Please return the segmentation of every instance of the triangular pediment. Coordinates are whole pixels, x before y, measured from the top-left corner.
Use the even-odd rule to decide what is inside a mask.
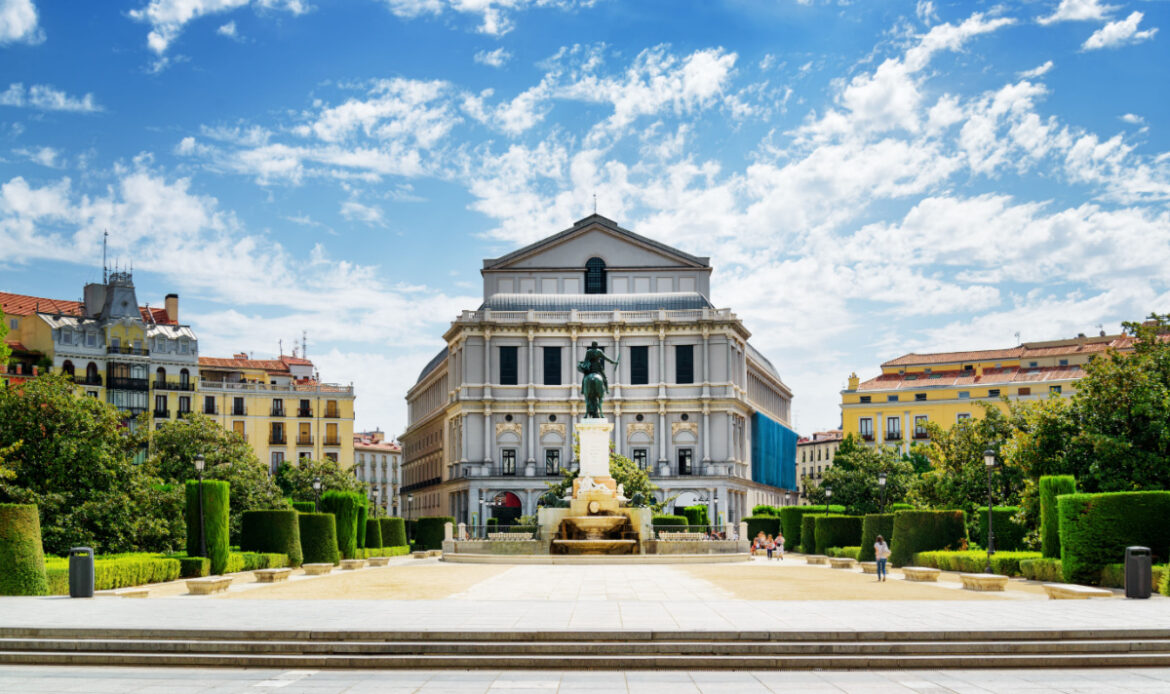
[[[593,257],[601,257],[609,268],[628,267],[651,268],[709,268],[709,258],[692,255],[620,227],[612,220],[596,214],[578,221],[570,228],[499,258],[484,260],[484,269],[496,271],[509,269],[528,270],[543,268],[583,268],[587,260]]]

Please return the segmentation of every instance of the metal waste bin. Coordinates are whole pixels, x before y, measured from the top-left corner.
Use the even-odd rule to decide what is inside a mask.
[[[69,586],[71,598],[92,598],[94,594],[94,553],[92,548],[86,547],[76,547],[70,549],[69,558]]]
[[[1152,592],[1152,561],[1150,548],[1141,546],[1126,547],[1125,560],[1125,594],[1127,598],[1149,599]]]

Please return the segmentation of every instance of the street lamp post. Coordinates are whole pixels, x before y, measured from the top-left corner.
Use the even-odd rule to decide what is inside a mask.
[[[407,500],[407,519],[409,520],[411,517],[411,510],[413,499],[413,495],[408,493]]]
[[[995,552],[994,543],[993,521],[992,472],[998,466],[998,462],[995,453],[991,448],[984,451],[983,458],[987,472],[988,500],[987,563],[985,573],[992,574],[991,557]]]
[[[321,487],[322,489],[322,481],[320,477],[315,477],[312,482],[312,486],[315,494],[315,509],[318,513],[320,510],[319,506]]]
[[[884,509],[886,493],[887,473],[883,471],[878,474],[878,482],[881,494],[880,509],[879,513],[884,513]]]
[[[204,502],[202,485],[205,462],[205,457],[201,454],[197,454],[194,459],[194,464],[198,478],[198,493],[199,505],[200,527],[200,557],[207,557],[204,514]]]
[[[825,497],[825,513],[828,514],[833,490],[830,485],[823,485],[822,489]]]

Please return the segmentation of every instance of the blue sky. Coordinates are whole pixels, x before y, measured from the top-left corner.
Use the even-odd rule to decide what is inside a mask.
[[[566,227],[592,208],[643,234],[713,259],[713,302],[736,310],[795,392],[796,426],[803,433],[837,425],[839,392],[850,370],[871,377],[882,361],[907,352],[991,347],[1093,332],[1170,307],[1170,158],[1165,1],[918,2],[518,0],[148,0],[90,3],[0,0],[0,290],[73,299],[100,271],[100,238],[109,229],[112,257],[133,264],[141,300],[157,304],[175,290],[208,355],[271,355],[305,331],[323,378],[358,386],[358,425],[400,433],[405,425],[404,394],[458,310],[478,306],[480,262]]]

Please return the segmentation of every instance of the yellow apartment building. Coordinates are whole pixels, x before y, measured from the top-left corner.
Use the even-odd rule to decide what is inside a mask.
[[[925,354],[910,353],[881,364],[881,374],[862,382],[855,372],[850,375],[847,388],[841,392],[844,435],[854,434],[869,443],[895,446],[906,452],[914,441],[927,441],[926,423],[933,421],[945,428],[962,419],[979,415],[982,411],[976,403],[983,401],[1007,410],[1004,400],[1036,400],[1056,394],[1066,398],[1075,392],[1085,364],[1093,357],[1109,350],[1131,350],[1133,337],[1125,335],[1103,335],[1087,338],[1083,334],[1075,338],[1045,342],[1025,343],[1012,348]]]
[[[199,357],[199,411],[244,437],[272,473],[286,460],[294,462],[302,458],[331,459],[348,470],[354,463],[354,386],[319,382],[311,360],[283,355],[277,359],[250,359],[247,354],[239,353],[230,358]]]

